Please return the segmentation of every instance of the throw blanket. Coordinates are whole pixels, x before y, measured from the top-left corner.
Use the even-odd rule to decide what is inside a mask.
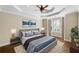
[[[31,38],[25,41],[24,46],[24,47],[27,51],[28,46],[31,41],[36,40],[45,36],[46,35],[41,35],[43,36],[39,36]]]
[[[28,54],[29,53],[33,53],[38,52],[42,49],[49,45],[50,44],[57,39],[53,38],[55,37],[48,36],[46,36],[37,40],[35,40],[31,42],[30,43],[27,49]]]

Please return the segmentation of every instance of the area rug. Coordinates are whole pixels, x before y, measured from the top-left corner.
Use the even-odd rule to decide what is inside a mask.
[[[14,49],[16,53],[27,53],[22,45],[20,45],[14,48]]]
[[[66,48],[65,50],[64,44],[65,43],[58,40],[57,43],[57,44],[53,49],[52,47],[51,51],[48,52],[50,53],[68,53],[69,52]]]

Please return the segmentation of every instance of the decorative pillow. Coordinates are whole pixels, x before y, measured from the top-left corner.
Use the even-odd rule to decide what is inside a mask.
[[[25,37],[33,36],[33,32],[27,32],[26,34],[25,32]]]
[[[38,31],[33,31],[33,34],[36,35],[40,34],[40,32]]]
[[[22,32],[23,36],[24,37],[28,37],[33,35],[33,32],[29,31],[24,31]]]

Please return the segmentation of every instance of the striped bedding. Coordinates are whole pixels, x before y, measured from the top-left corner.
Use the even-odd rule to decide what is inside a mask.
[[[37,53],[38,52],[50,44],[56,40],[55,38],[51,36],[47,36],[40,34],[38,35],[37,35],[29,37],[23,37],[22,36],[21,41],[25,49],[28,53]]]
[[[38,36],[37,36],[30,38],[29,39],[25,41],[24,45],[23,45],[26,50],[27,50],[28,47],[30,42],[35,41],[33,40],[38,40],[40,38],[44,37],[46,35],[40,35]]]
[[[51,43],[56,40],[54,37],[48,36],[46,36],[37,40],[35,40],[31,42],[30,43],[27,50],[28,53],[34,53],[38,52],[42,49],[44,48]]]

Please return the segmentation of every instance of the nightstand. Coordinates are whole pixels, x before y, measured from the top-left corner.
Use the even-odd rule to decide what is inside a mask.
[[[70,52],[73,53],[79,53],[79,47],[76,46],[75,42],[71,42],[70,47]]]
[[[16,38],[11,38],[10,43],[11,45],[16,44],[21,44],[20,38],[18,37],[14,37]]]

